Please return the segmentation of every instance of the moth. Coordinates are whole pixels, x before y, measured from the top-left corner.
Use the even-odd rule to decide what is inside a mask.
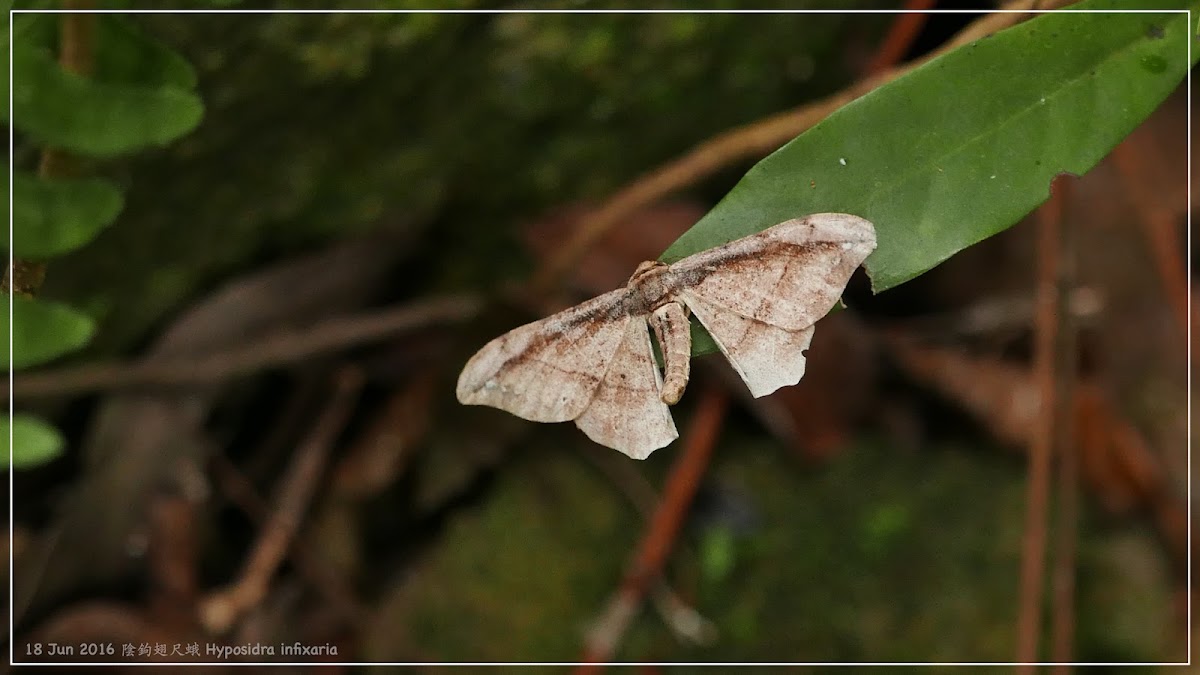
[[[837,302],[852,273],[876,247],[876,232],[871,222],[850,214],[824,213],[786,221],[754,234],[668,264],[653,261],[641,262],[625,286],[548,317],[517,328],[489,342],[467,362],[457,382],[457,398],[462,404],[489,405],[534,422],[573,421],[591,440],[640,460],[679,437],[668,406],[679,402],[689,378],[691,343],[689,313],[697,318],[753,394],[758,398],[800,381],[815,322],[827,314]],[[661,373],[655,359],[648,327],[653,330],[663,361]]]

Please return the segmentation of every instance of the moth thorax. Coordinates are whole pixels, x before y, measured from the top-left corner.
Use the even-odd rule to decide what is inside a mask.
[[[647,311],[653,311],[665,303],[670,301],[667,272],[669,268],[665,264],[654,261],[646,261],[639,264],[626,286],[636,293],[644,304]]]

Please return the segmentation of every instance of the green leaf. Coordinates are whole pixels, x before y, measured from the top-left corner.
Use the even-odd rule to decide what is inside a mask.
[[[866,263],[876,293],[918,276],[966,247],[1013,225],[1048,197],[1049,182],[1062,171],[1083,175],[1139,124],[1175,89],[1190,67],[1186,53],[1191,33],[1185,14],[1101,14],[1060,12],[1047,14],[959,48],[850,103],[757,164],[717,206],[672,245],[659,259],[668,263],[802,215],[824,212],[845,212],[865,217],[877,227],[879,246]],[[1143,7],[1137,0],[1093,0],[1075,5],[1071,9],[1115,9]],[[716,348],[706,334],[699,334],[693,353],[705,353]],[[1177,1],[1160,3],[1169,7],[1197,7],[1200,3]]]
[[[102,179],[51,180],[41,179],[28,173],[18,172],[13,178],[13,252],[15,256],[27,259],[40,259],[55,256],[75,249],[87,243],[104,227],[113,222],[123,205],[121,193],[114,185]]]
[[[191,131],[200,121],[203,109],[200,99],[191,92],[172,86],[149,87],[99,82],[64,71],[47,50],[18,41],[13,44],[12,104],[16,126],[47,145],[86,155],[111,156],[157,145],[163,145]]]
[[[12,356],[10,365],[8,355],[4,356],[5,365],[17,369],[43,363],[80,348],[88,342],[94,331],[94,323],[89,317],[65,305],[15,296],[11,308]],[[5,312],[0,322],[0,330],[7,334],[9,330],[9,315]]]
[[[128,19],[118,15],[97,15],[96,58],[94,77],[99,82],[134,84],[154,87],[165,85],[187,90],[195,89],[197,81],[195,71],[186,59],[162,43],[149,37],[138,27]]]
[[[92,72],[88,76],[96,82],[140,85],[154,87],[166,85],[183,89],[194,89],[197,79],[194,70],[188,61],[169,47],[145,34],[135,23],[122,16],[114,14],[92,14],[94,23]],[[61,28],[62,14],[21,14],[14,17],[14,31],[17,41],[50,54],[57,54]]]
[[[12,468],[19,469],[31,468],[47,463],[60,455],[64,444],[63,438],[54,427],[35,417],[18,413],[12,417],[11,421],[7,419],[0,421],[0,434],[7,454],[10,458]]]

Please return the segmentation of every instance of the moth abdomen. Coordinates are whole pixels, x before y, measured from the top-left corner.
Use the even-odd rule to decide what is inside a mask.
[[[679,401],[686,387],[690,373],[690,327],[686,312],[681,302],[673,301],[662,305],[650,315],[650,321],[663,356],[664,370],[661,400],[668,405],[673,405]]]

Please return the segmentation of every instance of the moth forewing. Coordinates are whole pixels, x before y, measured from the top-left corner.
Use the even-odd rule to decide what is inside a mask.
[[[663,380],[661,400],[668,405],[673,405],[679,401],[689,380],[691,352],[691,341],[690,326],[684,306],[679,301],[672,301],[661,306],[650,315],[650,324],[654,331],[663,359]]]
[[[670,267],[673,274],[686,281],[686,290],[739,315],[789,330],[803,329],[819,320],[833,307],[853,272],[875,247],[875,230],[869,221],[846,214],[816,214],[776,225],[761,232],[674,262]]]
[[[468,361],[459,377],[456,393],[460,403],[495,407],[532,421],[557,422],[573,420],[587,408],[613,356],[623,339],[630,317],[612,311],[626,295],[624,289],[610,292],[541,320],[518,327],[488,343]]]

